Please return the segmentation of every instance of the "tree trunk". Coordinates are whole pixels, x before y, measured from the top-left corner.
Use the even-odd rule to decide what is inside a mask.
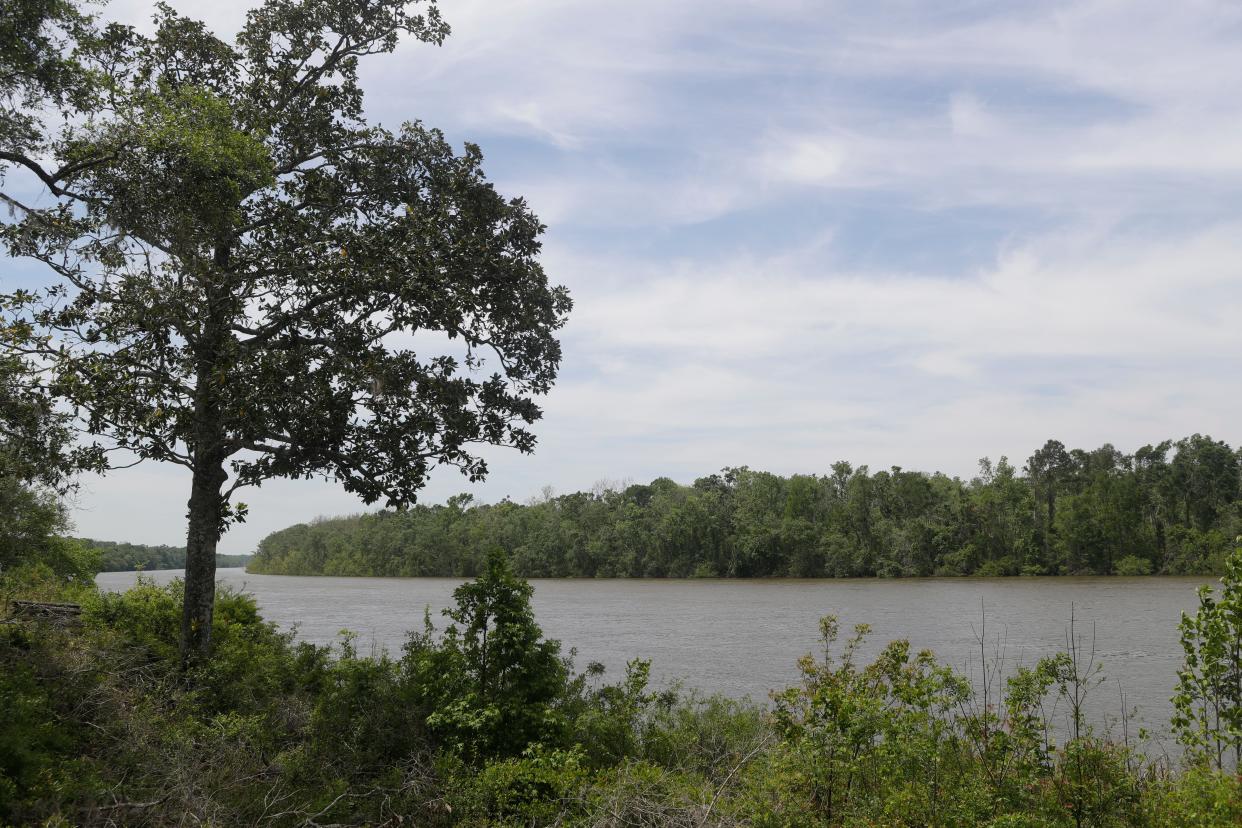
[[[1045,529],[1044,543],[1045,551],[1045,558],[1048,566],[1052,569],[1053,561],[1051,549],[1051,542],[1055,517],[1055,491],[1053,482],[1050,480],[1047,485],[1046,495],[1047,509],[1047,523]]]
[[[188,505],[187,550],[181,637],[182,660],[185,666],[210,655],[216,572],[216,550],[224,525],[224,503],[223,486],[228,477],[224,465],[227,455],[221,421],[218,362],[228,332],[223,312],[228,295],[218,282],[207,288],[203,326],[197,341],[191,458],[193,467],[192,491]],[[229,247],[222,242],[214,251],[213,262],[218,275],[226,272],[229,264]]]
[[[1156,543],[1157,555],[1156,568],[1157,572],[1162,572],[1166,558],[1167,544],[1164,521],[1156,519]]]
[[[220,459],[211,460],[205,459],[196,463],[188,509],[187,549],[181,639],[183,661],[189,663],[206,657],[210,653],[216,570],[216,552],[221,530],[221,518],[223,503],[221,488],[227,477]]]

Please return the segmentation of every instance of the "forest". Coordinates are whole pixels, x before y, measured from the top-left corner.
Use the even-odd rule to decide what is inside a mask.
[[[161,545],[156,546],[119,542],[85,539],[76,539],[80,544],[97,553],[99,560],[98,566],[100,572],[170,569],[183,569],[186,563],[186,548]],[[216,559],[218,567],[244,566],[249,557],[244,555],[229,555],[217,554]]]
[[[1095,450],[1072,449],[1052,439],[1031,455],[1020,470],[1006,458],[980,461],[978,475],[970,480],[897,468],[879,471],[838,461],[827,474],[784,477],[740,466],[683,485],[663,477],[646,484],[607,486],[528,502],[474,503],[469,494],[450,498],[447,503],[316,521],[287,528],[265,537],[247,568],[256,573],[393,576],[475,576],[492,547],[509,552],[516,572],[525,577],[862,577],[1117,574],[1121,575],[1218,573],[1241,528],[1239,451],[1206,435],[1147,445],[1128,455],[1107,444]]]

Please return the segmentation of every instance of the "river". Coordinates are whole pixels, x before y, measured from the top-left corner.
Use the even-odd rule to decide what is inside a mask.
[[[616,679],[629,658],[650,658],[656,682],[680,679],[689,687],[759,700],[797,680],[796,658],[817,648],[818,618],[836,613],[845,629],[864,621],[874,629],[863,656],[873,655],[886,641],[906,637],[915,649],[930,648],[944,662],[979,678],[981,620],[986,622],[986,655],[1002,654],[1007,671],[1064,648],[1072,612],[1087,653],[1092,649],[1106,681],[1092,691],[1089,708],[1096,723],[1120,716],[1122,689],[1129,708],[1139,708],[1131,730],[1145,724],[1157,738],[1147,751],[1168,749],[1169,700],[1182,657],[1176,626],[1181,613],[1196,607],[1195,587],[1213,579],[1170,577],[1066,577],[1058,578],[850,580],[533,580],[535,617],[547,636],[577,650],[577,666],[599,660]],[[408,630],[421,629],[425,607],[440,629],[446,624],[440,613],[461,580],[274,576],[247,574],[240,568],[219,570],[219,581],[253,594],[265,617],[285,627],[296,626],[299,638],[318,643],[333,642],[344,628],[357,633],[359,647],[381,647],[397,654]],[[136,573],[101,573],[96,581],[105,589],[123,589],[134,583]],[[147,573],[161,583],[181,575],[180,570]]]

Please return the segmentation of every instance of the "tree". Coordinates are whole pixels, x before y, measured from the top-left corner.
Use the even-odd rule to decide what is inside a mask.
[[[1234,769],[1242,771],[1242,548],[1237,548],[1227,560],[1219,596],[1207,584],[1199,589],[1199,607],[1194,616],[1183,613],[1179,626],[1184,659],[1173,701],[1175,711],[1172,722],[1179,741],[1189,749],[1192,757],[1223,770],[1231,760]]]
[[[1177,450],[1170,467],[1172,479],[1183,500],[1185,522],[1203,531],[1212,529],[1219,515],[1239,498],[1240,473],[1238,459],[1231,448],[1222,441],[1215,441],[1209,436],[1195,434],[1177,442]]]
[[[1164,566],[1167,547],[1167,524],[1175,518],[1172,507],[1173,495],[1167,455],[1173,441],[1166,440],[1154,445],[1145,445],[1135,452],[1133,463],[1137,486],[1139,487],[1143,514],[1151,528],[1154,547],[1154,563],[1156,570]]]
[[[554,706],[565,693],[570,670],[560,655],[560,643],[543,638],[530,604],[533,587],[512,573],[506,554],[494,547],[487,556],[485,567],[477,579],[459,586],[454,593],[455,606],[444,611],[453,621],[438,647],[430,640],[430,630],[423,636],[414,636],[407,647],[407,659],[433,669],[430,725],[445,734],[462,753],[471,759],[519,755],[531,742],[554,741],[564,723]]]
[[[1026,471],[1035,493],[1034,499],[1037,509],[1041,491],[1046,510],[1046,518],[1043,526],[1044,564],[1052,569],[1054,565],[1051,544],[1051,538],[1054,530],[1056,501],[1058,488],[1072,469],[1072,461],[1063,444],[1059,441],[1050,439],[1028,459]]]
[[[82,12],[72,0],[6,0],[4,14],[0,19],[0,161],[12,162],[46,142],[46,130],[38,112],[47,103],[63,111],[83,112],[95,102],[100,78],[88,70],[88,63],[103,53],[112,39],[123,35],[123,28],[111,27],[102,33],[96,29],[93,16]]]
[[[29,485],[9,475],[0,475],[0,579],[15,570],[31,567],[36,571],[42,569],[58,580],[91,583],[99,570],[100,556],[98,551],[78,541],[63,536],[69,525],[65,508],[51,490]]]
[[[56,408],[56,401],[45,384],[43,376],[27,361],[13,352],[22,347],[20,333],[0,330],[0,344],[8,353],[0,353],[0,477],[26,485],[37,486],[55,494],[64,494],[75,486],[75,473],[86,469],[99,470],[105,460],[98,446],[74,445],[68,415]]]
[[[395,132],[366,123],[357,73],[360,57],[392,51],[402,35],[438,45],[449,32],[433,4],[417,15],[406,0],[269,0],[251,12],[232,44],[161,4],[151,37],[112,30],[106,54],[91,64],[104,98],[97,112],[0,152],[0,160],[36,179],[56,198],[53,206],[35,209],[6,194],[19,216],[2,230],[9,253],[43,262],[56,277],[50,289],[19,297],[17,316],[48,336],[40,356],[54,369],[56,390],[78,413],[84,430],[144,459],[181,464],[191,476],[182,643],[187,659],[209,652],[216,545],[229,524],[246,516],[236,491],[272,478],[324,476],[369,502],[411,503],[435,465],[454,465],[473,480],[488,470],[472,446],[491,443],[530,452],[536,440],[528,427],[541,413],[533,398],[550,390],[559,366],[558,330],[572,305],[564,288],[550,286],[537,259],[543,227],[521,199],[503,199],[485,179],[476,145],[457,155],[440,132],[411,121]]]
[[[40,372],[19,354],[31,347],[29,330],[19,325],[0,329],[0,412],[0,574],[26,564],[43,565],[58,577],[88,581],[94,577],[98,555],[70,540],[58,536],[68,531],[67,513],[59,498],[75,488],[77,471],[100,468],[104,459],[96,446],[74,446],[66,414],[58,410]]]

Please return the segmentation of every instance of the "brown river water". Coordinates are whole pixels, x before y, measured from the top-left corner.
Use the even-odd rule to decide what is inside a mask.
[[[1087,654],[1092,650],[1106,680],[1092,691],[1087,704],[1091,719],[1101,728],[1120,718],[1124,690],[1127,709],[1139,709],[1129,728],[1148,727],[1154,738],[1143,748],[1150,753],[1177,752],[1167,737],[1171,696],[1182,657],[1176,626],[1181,613],[1196,607],[1195,589],[1212,578],[1152,577],[1064,577],[1060,578],[844,580],[533,580],[535,617],[547,636],[577,650],[576,666],[601,661],[615,680],[629,658],[649,658],[657,684],[680,678],[689,687],[763,701],[770,691],[797,682],[796,658],[818,648],[818,618],[829,613],[839,616],[843,631],[863,621],[874,628],[863,657],[874,655],[889,639],[904,638],[979,681],[981,619],[986,620],[986,655],[1002,654],[1005,671],[1065,648],[1071,613]],[[252,593],[265,617],[287,628],[296,625],[298,637],[316,643],[334,642],[345,628],[356,633],[358,648],[384,648],[397,655],[408,631],[421,628],[426,607],[440,630],[446,624],[439,611],[450,604],[458,579],[266,576],[231,568],[219,570],[219,581]],[[96,581],[105,589],[124,589],[135,582],[136,573],[101,573]],[[147,573],[161,583],[181,575],[180,570]]]

